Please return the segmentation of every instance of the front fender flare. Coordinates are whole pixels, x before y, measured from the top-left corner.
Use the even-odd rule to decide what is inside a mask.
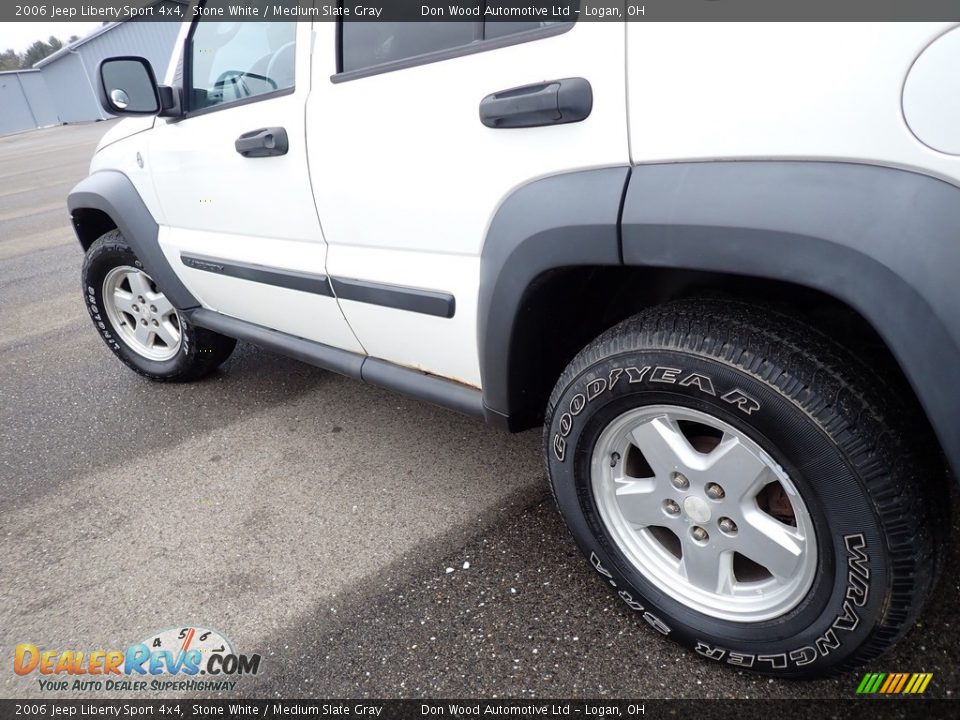
[[[86,209],[98,210],[110,217],[143,265],[145,269],[177,309],[188,310],[200,305],[179,279],[170,266],[158,243],[159,226],[130,179],[123,173],[113,170],[104,170],[91,175],[79,183],[68,196],[68,207],[77,230],[76,218],[79,211]]]

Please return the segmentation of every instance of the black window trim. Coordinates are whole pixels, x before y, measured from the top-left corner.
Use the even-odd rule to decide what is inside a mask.
[[[291,95],[295,93],[297,85],[296,80],[292,87],[284,88],[261,94],[228,102],[196,109],[191,109],[193,74],[193,67],[191,47],[194,35],[203,17],[198,14],[193,20],[185,41],[182,54],[183,64],[182,84],[183,82],[182,99],[184,111],[182,116],[175,120],[180,121],[254,103]],[[194,5],[199,8],[205,7],[208,0],[201,0]]]
[[[492,39],[476,40],[470,44],[436,51],[350,71],[343,72],[343,20],[337,20],[337,52],[336,65],[338,72],[330,77],[330,81],[336,84],[447,60],[458,57],[476,54],[565,34],[575,27],[576,22],[558,22],[557,24]]]

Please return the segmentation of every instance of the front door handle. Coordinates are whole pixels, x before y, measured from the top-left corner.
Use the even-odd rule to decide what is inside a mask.
[[[485,126],[496,129],[507,128],[525,128],[579,122],[584,120],[592,113],[593,97],[591,84],[585,78],[568,78],[514,88],[489,95],[483,99],[480,105],[480,119]]]
[[[236,151],[244,157],[252,158],[286,155],[289,148],[288,135],[283,127],[275,127],[255,130],[241,135],[235,142]]]

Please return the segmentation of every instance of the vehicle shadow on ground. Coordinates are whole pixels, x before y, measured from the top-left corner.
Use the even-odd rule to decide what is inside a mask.
[[[831,679],[815,681],[774,680],[722,667],[683,649],[654,632],[600,582],[574,546],[550,498],[546,497],[450,552],[444,552],[443,538],[395,564],[382,576],[322,607],[318,606],[294,629],[274,636],[261,647],[249,649],[264,655],[263,675],[244,689],[244,694],[260,697],[394,698],[524,698],[853,698],[863,672],[849,672]],[[955,601],[960,585],[954,576],[944,576],[922,621],[888,654],[862,671],[934,672],[926,697],[952,697],[960,681],[953,642]],[[960,560],[959,529],[955,527],[948,566]]]
[[[30,355],[8,362],[14,366],[0,386],[10,403],[1,415],[10,434],[0,448],[0,486],[8,490],[4,513],[55,490],[76,476],[127,465],[132,451],[171,449],[183,441],[303,397],[340,378],[322,370],[240,343],[232,357],[218,371],[202,381],[188,384],[157,383],[138,376],[121,364],[85,324],[81,335],[51,348],[42,345]]]

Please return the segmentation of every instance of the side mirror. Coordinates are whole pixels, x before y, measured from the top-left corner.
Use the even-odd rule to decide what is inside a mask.
[[[114,57],[102,61],[99,68],[99,92],[101,104],[105,111],[114,115],[156,115],[164,109],[161,100],[161,96],[152,67],[146,59],[139,57]]]

